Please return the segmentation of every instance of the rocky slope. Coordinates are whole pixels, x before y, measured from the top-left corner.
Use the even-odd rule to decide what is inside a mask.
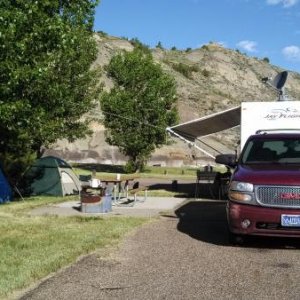
[[[181,122],[189,121],[206,115],[239,105],[243,101],[270,101],[278,99],[276,93],[262,82],[260,78],[274,76],[282,69],[270,64],[267,58],[263,59],[249,57],[237,51],[227,49],[215,44],[210,44],[197,49],[182,51],[176,50],[152,49],[153,57],[165,70],[173,75],[177,82],[178,100],[178,108]],[[92,126],[94,133],[91,137],[70,144],[65,141],[60,141],[47,152],[58,155],[70,161],[91,162],[121,164],[127,159],[121,155],[116,148],[110,146],[105,143],[104,133],[105,129],[101,124],[101,109],[92,113],[97,120]],[[208,158],[178,140],[171,145],[157,150],[153,155],[150,164],[173,165],[189,164],[194,165],[205,163]],[[99,66],[105,66],[114,54],[121,50],[133,50],[133,44],[128,40],[97,34],[95,36],[99,50],[98,56],[95,64]],[[239,129],[233,129],[204,138],[202,139],[221,152],[234,151]],[[290,99],[299,99],[300,89],[300,73],[289,72],[286,89]],[[107,90],[112,86],[112,82],[104,74],[101,79]]]

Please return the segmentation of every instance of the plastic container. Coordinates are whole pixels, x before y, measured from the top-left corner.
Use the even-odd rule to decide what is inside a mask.
[[[112,195],[110,194],[105,194],[102,198],[102,209],[103,211],[101,212],[107,213],[112,211]]]

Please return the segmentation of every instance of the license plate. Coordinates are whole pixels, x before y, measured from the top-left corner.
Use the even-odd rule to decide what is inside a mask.
[[[281,215],[281,224],[282,226],[291,227],[300,227],[300,215]]]

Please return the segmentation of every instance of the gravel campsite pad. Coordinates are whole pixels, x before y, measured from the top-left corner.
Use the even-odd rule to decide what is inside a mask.
[[[227,240],[225,203],[216,201],[189,201],[172,213],[167,214],[156,221],[148,223],[135,231],[121,244],[119,248],[104,258],[96,254],[86,256],[75,264],[44,281],[35,288],[24,295],[21,299],[184,299],[297,299],[300,291],[299,283],[300,277],[300,263],[299,242],[295,240],[271,239],[254,239],[242,247],[234,247],[228,244]]]

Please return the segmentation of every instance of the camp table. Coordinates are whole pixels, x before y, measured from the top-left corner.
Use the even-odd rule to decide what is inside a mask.
[[[108,185],[109,184],[113,184],[113,191],[112,189],[113,195],[113,203],[114,205],[118,205],[119,200],[120,201],[122,193],[126,192],[125,193],[126,200],[128,197],[129,182],[134,180],[138,178],[137,176],[117,176],[120,174],[116,174],[115,178],[111,178],[107,177],[107,178],[102,177],[97,177],[101,182],[106,184],[106,188]]]

